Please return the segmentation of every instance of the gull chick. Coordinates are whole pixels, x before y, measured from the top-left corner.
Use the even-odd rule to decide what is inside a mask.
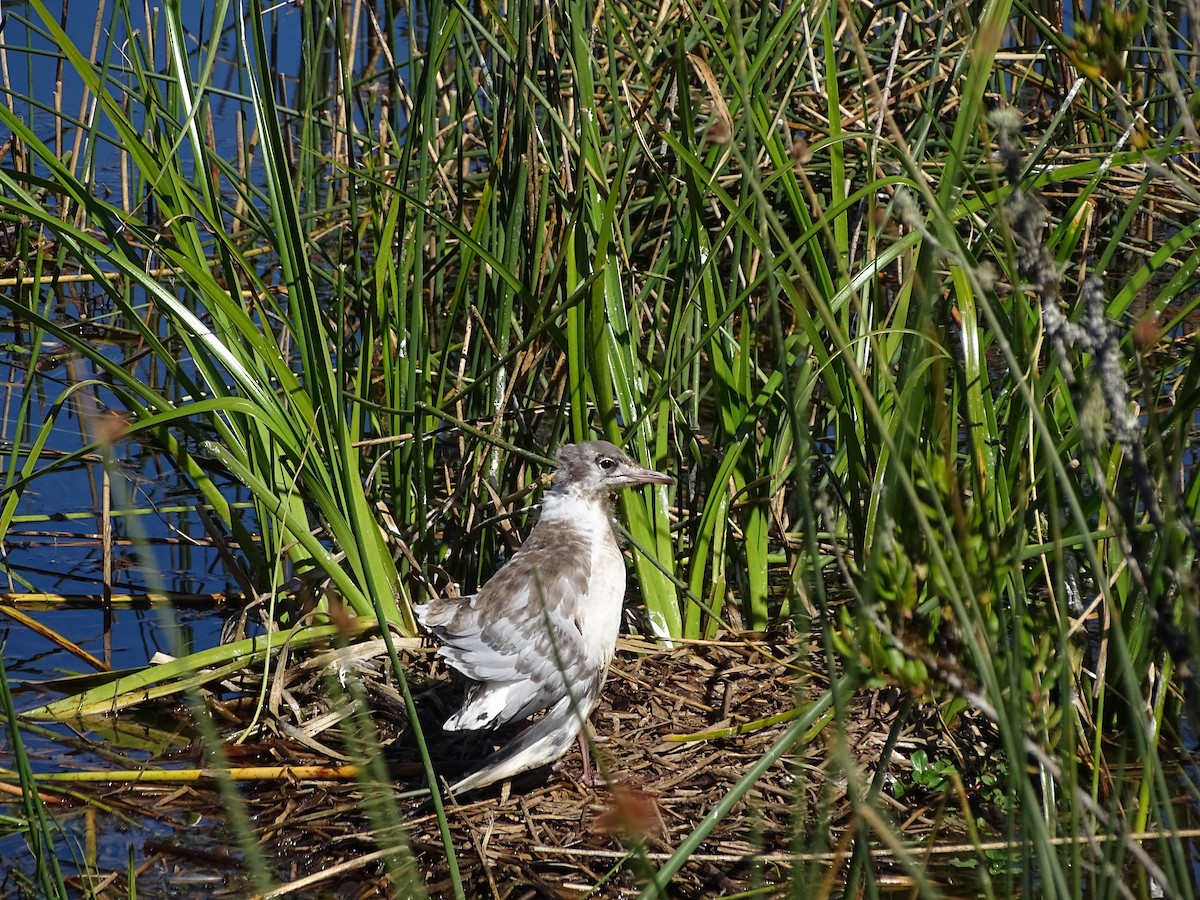
[[[640,466],[607,440],[564,445],[558,452],[555,479],[543,502],[540,520],[521,548],[476,594],[456,599],[439,599],[415,610],[418,621],[443,643],[438,655],[472,681],[462,707],[444,722],[446,731],[489,729],[545,711],[544,715],[497,752],[484,766],[451,786],[455,793],[476,789],[558,760],[578,735],[597,701],[615,651],[626,585],[625,562],[612,527],[610,499],[615,492],[635,485],[671,483],[670,477]]]

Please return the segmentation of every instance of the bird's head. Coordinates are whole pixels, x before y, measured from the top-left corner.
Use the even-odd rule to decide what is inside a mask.
[[[603,440],[563,445],[557,454],[558,467],[555,474],[553,491],[576,492],[586,495],[599,495],[612,493],[625,488],[643,484],[668,484],[673,482],[671,477],[639,465],[614,444]]]

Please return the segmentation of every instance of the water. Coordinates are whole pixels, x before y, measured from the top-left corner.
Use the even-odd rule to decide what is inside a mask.
[[[224,622],[221,606],[238,586],[197,510],[197,491],[149,441],[116,440],[106,452],[67,459],[109,425],[108,414],[123,407],[94,366],[48,340],[38,349],[36,369],[27,329],[0,322],[0,451],[4,484],[11,485],[27,468],[40,474],[22,488],[4,541],[2,604],[7,604],[116,669],[140,668],[160,653],[177,655],[217,645]],[[68,799],[47,788],[46,805],[56,826],[55,851],[67,877],[91,871],[125,872],[131,863],[150,864],[136,882],[146,896],[205,890],[228,880],[230,867],[201,862],[207,852],[228,855],[229,837],[219,817],[146,807],[147,792],[105,790],[110,810]],[[5,3],[6,66],[18,116],[78,171],[92,171],[96,194],[120,205],[124,162],[115,142],[100,141],[86,161],[75,158],[78,130],[68,124],[60,132],[54,105],[74,116],[82,111],[83,83],[54,55],[52,43],[38,34],[45,26],[30,7]],[[174,753],[181,768],[200,761],[183,755],[194,739],[172,703],[164,704],[166,715],[135,714],[85,726],[29,725],[20,734],[35,773],[129,769]],[[0,647],[19,712],[60,697],[44,685],[56,679],[95,672],[83,659],[13,618],[0,614]],[[137,363],[139,348],[115,327],[105,292],[91,285],[64,284],[54,291],[51,318],[61,324],[94,323],[95,348],[112,362],[134,365],[145,383],[163,383],[148,357]],[[122,68],[130,31],[162,35],[161,25],[143,20],[144,11],[161,21],[161,11],[138,5],[101,4],[99,10],[74,3],[62,26],[76,46],[88,48],[98,27],[100,57]],[[0,803],[0,896],[12,896],[35,869],[23,834],[13,828],[25,816],[22,802]],[[281,4],[274,12],[276,70],[294,85],[298,74],[301,14],[293,4]],[[243,91],[232,29],[220,41],[215,85]],[[229,119],[213,123],[216,146],[233,158],[239,136],[230,125],[245,106],[232,98],[218,108]],[[208,31],[212,2],[182,4],[184,35]],[[112,514],[111,572],[106,585],[103,513],[106,503]],[[14,768],[11,732],[0,726],[0,768]],[[143,61],[149,72],[164,70],[166,42],[158,41],[156,58]],[[225,495],[234,504],[247,501],[243,491],[225,482]],[[148,595],[165,593],[176,602],[148,602]],[[115,599],[111,609],[102,605],[106,590]],[[188,853],[186,879],[177,862]]]

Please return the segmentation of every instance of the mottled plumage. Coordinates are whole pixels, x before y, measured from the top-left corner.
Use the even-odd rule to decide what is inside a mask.
[[[438,599],[416,610],[418,620],[444,644],[438,651],[448,664],[472,680],[464,705],[445,722],[445,730],[472,730],[496,727],[546,710],[546,714],[493,756],[485,766],[452,786],[458,792],[474,789],[557,760],[569,747],[598,698],[616,647],[625,588],[625,563],[610,522],[610,494],[622,488],[649,483],[670,483],[669,477],[637,465],[616,446],[603,440],[561,447],[553,485],[544,499],[540,520],[518,553],[475,594],[457,599]]]

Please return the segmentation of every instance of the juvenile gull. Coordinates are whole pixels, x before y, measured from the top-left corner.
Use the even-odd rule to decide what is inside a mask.
[[[476,594],[456,599],[438,599],[415,610],[418,621],[442,642],[439,655],[472,681],[462,707],[444,722],[446,731],[489,729],[546,711],[544,715],[496,753],[482,767],[451,786],[455,793],[476,789],[558,760],[577,736],[597,701],[615,651],[626,584],[625,563],[611,524],[610,496],[620,489],[648,483],[668,484],[670,477],[640,466],[607,440],[565,445],[558,452],[555,479],[543,502],[540,520],[518,552]]]

